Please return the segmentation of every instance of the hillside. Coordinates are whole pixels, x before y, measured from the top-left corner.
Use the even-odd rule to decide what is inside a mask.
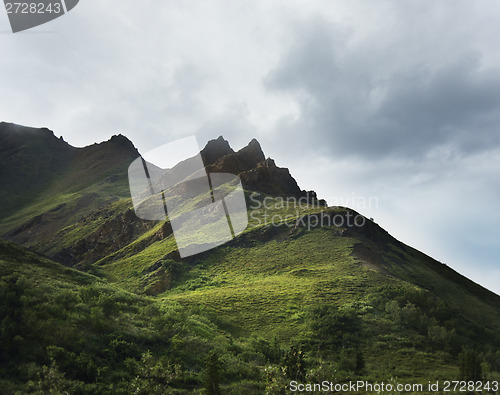
[[[27,245],[33,242],[33,234],[36,234],[36,240],[41,242],[58,230],[75,221],[82,214],[89,213],[107,203],[126,197],[129,193],[126,171],[131,161],[140,155],[130,141],[121,135],[113,136],[109,141],[82,148],[75,148],[64,142],[62,138],[56,138],[53,132],[45,128],[37,129],[1,122],[0,127],[0,182],[2,186],[0,193],[2,204],[0,211],[0,235],[12,230],[9,238]]]
[[[217,319],[211,310],[199,308],[189,310],[175,303],[165,303],[130,293],[113,286],[98,278],[63,266],[17,245],[0,240],[0,386],[2,394],[26,393],[47,394],[128,394],[132,393],[163,394],[165,386],[169,387],[169,393],[190,394],[201,384],[206,352],[216,348],[227,354],[227,363],[233,367],[227,373],[227,377],[246,365],[240,354],[252,346],[230,341],[230,334],[224,330],[224,321]],[[229,353],[233,346],[242,349],[239,354]]]
[[[9,388],[32,388],[53,384],[44,382],[49,370],[66,376],[57,383],[77,393],[128,393],[136,376],[143,380],[135,384],[145,393],[193,393],[202,388],[211,350],[216,352],[220,363],[221,381],[226,393],[280,393],[292,377],[314,382],[363,378],[372,381],[423,382],[459,378],[458,360],[463,349],[471,349],[482,359],[484,377],[498,379],[500,368],[500,297],[457,273],[453,269],[396,240],[379,225],[347,207],[329,207],[311,191],[302,191],[287,169],[278,167],[272,159],[266,157],[256,139],[236,153],[222,137],[209,142],[200,153],[208,171],[239,174],[247,201],[249,225],[240,236],[220,247],[181,260],[170,221],[146,221],[136,217],[128,191],[127,167],[140,154],[123,135],[86,148],[73,148],[47,130],[0,124],[0,139],[9,145],[0,152],[1,180],[13,180],[1,193],[9,198],[9,210],[0,215],[0,235],[11,242],[0,241],[1,295],[16,295],[12,302],[2,304],[2,328],[11,327],[12,320],[24,323],[15,330],[2,329],[3,359],[10,362],[0,373]],[[200,206],[209,197],[201,195],[193,198],[185,210]],[[139,370],[144,358],[149,359],[150,372]],[[26,344],[17,359],[8,358],[22,348],[19,344]],[[174,177],[179,168],[167,171],[164,177]],[[44,302],[38,313],[34,307],[39,299]],[[37,350],[31,356],[25,351],[29,349]],[[87,359],[95,361],[90,369]]]

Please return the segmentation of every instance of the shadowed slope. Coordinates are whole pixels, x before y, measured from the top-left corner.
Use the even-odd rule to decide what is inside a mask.
[[[51,130],[30,128],[11,124],[0,123],[0,160],[1,166],[0,174],[2,205],[0,209],[0,233],[11,240],[28,245],[45,242],[49,237],[68,224],[75,223],[79,218],[108,203],[128,195],[127,169],[130,162],[139,155],[132,143],[122,135],[114,136],[108,141],[83,148],[72,147],[61,139],[56,138]]]

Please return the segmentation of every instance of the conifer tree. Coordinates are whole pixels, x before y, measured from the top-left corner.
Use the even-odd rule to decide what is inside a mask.
[[[221,395],[220,382],[221,364],[219,359],[215,351],[211,351],[208,355],[206,362],[203,380],[204,382],[205,393],[209,395]]]
[[[481,360],[479,355],[477,351],[469,349],[464,349],[459,355],[459,374],[460,380],[469,381],[478,381],[482,380],[482,375]]]

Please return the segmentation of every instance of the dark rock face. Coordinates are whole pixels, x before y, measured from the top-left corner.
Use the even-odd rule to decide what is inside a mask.
[[[297,197],[301,196],[301,191],[295,179],[290,174],[288,168],[279,168],[272,159],[269,158],[259,163],[255,168],[240,174],[242,182],[246,189],[259,191],[267,194],[279,196],[290,196]]]
[[[211,165],[221,158],[227,155],[234,154],[234,152],[227,141],[220,135],[216,140],[210,140],[205,147],[201,152],[201,155],[205,166]]]
[[[258,141],[256,139],[252,139],[248,145],[237,152],[236,155],[238,159],[244,168],[250,169],[255,167],[261,162],[265,161],[265,156]]]
[[[306,198],[308,202],[326,206],[326,201],[318,199],[314,191],[305,191],[300,189],[296,181],[291,175],[288,169],[276,166],[274,160],[269,158],[266,159],[259,142],[253,138],[248,145],[236,152],[230,146],[228,142],[220,135],[216,140],[210,140],[200,152],[207,173],[228,173],[238,175],[242,182],[243,186],[246,190],[264,193],[272,196]],[[191,181],[182,183],[191,168],[197,168],[192,164],[193,158],[188,158],[164,173],[160,181],[165,185],[173,185],[181,183],[176,192],[182,196],[200,193],[202,190],[196,192],[195,183]],[[187,187],[192,189],[194,193],[188,193]],[[199,177],[205,176],[200,172]],[[204,183],[201,188],[205,188]]]
[[[210,141],[202,152],[202,156],[208,172],[224,172],[238,174],[253,169],[261,162],[266,160],[259,143],[254,139],[245,147],[235,153],[229,146],[228,142],[221,137],[219,139]],[[216,150],[215,146],[222,155],[216,156],[215,154]],[[211,159],[209,160],[205,160],[204,155]],[[205,153],[203,153],[208,151],[209,154]]]
[[[111,216],[106,206],[79,220],[83,224],[90,222],[94,222],[100,218],[106,218],[105,222],[92,233],[86,237],[79,240],[73,244],[60,250],[53,254],[47,251],[41,251],[48,254],[55,260],[69,266],[79,265],[83,267],[105,257],[110,254],[129,244],[138,237],[153,227],[156,223],[152,221],[146,221],[139,219],[131,208],[125,211],[116,216]],[[138,248],[143,248],[157,240],[165,237],[172,233],[170,223],[166,222],[155,236],[150,240],[146,240]]]
[[[256,139],[252,139],[248,145],[235,153],[230,147],[228,142],[221,137],[217,139],[209,141],[207,145],[201,152],[206,168],[209,173],[229,173],[239,175],[244,188],[248,190],[260,192],[274,196],[287,197],[306,198],[308,202],[320,205],[326,206],[326,202],[318,199],[314,191],[305,191],[300,189],[296,181],[291,175],[288,169],[276,166],[275,161],[270,158],[266,159],[259,143]]]

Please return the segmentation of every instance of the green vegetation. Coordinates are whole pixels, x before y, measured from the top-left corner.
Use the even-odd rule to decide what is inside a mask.
[[[456,288],[459,293],[447,300],[455,284],[443,278],[438,293],[400,278],[411,269],[400,270],[398,277],[389,273],[394,263],[386,258],[382,264],[375,257],[359,259],[359,244],[366,236],[334,227],[325,227],[308,230],[284,225],[277,227],[262,225],[249,230],[233,242],[198,256],[183,260],[175,256],[175,244],[171,235],[152,241],[163,224],[157,224],[124,248],[87,267],[88,274],[65,267],[10,243],[1,242],[0,259],[2,313],[1,332],[2,384],[12,392],[55,393],[62,390],[72,393],[260,393],[281,393],[292,378],[306,382],[328,380],[336,382],[361,378],[373,381],[397,377],[400,382],[425,382],[429,380],[467,377],[473,366],[486,366],[483,377],[497,377],[500,366],[497,350],[500,345],[498,307],[485,301],[481,287]],[[417,260],[419,254],[382,234],[386,244],[380,256],[390,256],[397,252],[399,259],[413,263],[412,271],[433,284],[441,274],[427,261]],[[455,297],[471,306],[491,313],[487,319],[479,320],[480,315],[456,307]],[[464,349],[473,349],[474,360]],[[103,215],[95,215],[96,222],[102,220]]]
[[[481,357],[476,351],[468,349],[464,349],[459,356],[459,375],[461,380],[468,381],[479,381],[483,379],[481,363]]]
[[[221,395],[220,380],[220,376],[222,368],[221,363],[218,357],[216,352],[211,351],[208,356],[205,362],[205,368],[203,380],[204,388],[207,394],[212,395]]]
[[[208,356],[212,350],[219,350],[230,369],[219,374],[227,384],[229,376],[250,382],[246,385],[258,388],[259,370],[244,361],[244,355],[253,352],[251,346],[234,340],[223,328],[226,324],[210,310],[200,308],[189,310],[174,303],[161,303],[149,298],[132,294],[106,284],[98,278],[65,267],[9,243],[0,242],[0,346],[0,380],[3,394],[24,391],[42,394],[68,392],[77,394],[190,393],[202,384]]]

